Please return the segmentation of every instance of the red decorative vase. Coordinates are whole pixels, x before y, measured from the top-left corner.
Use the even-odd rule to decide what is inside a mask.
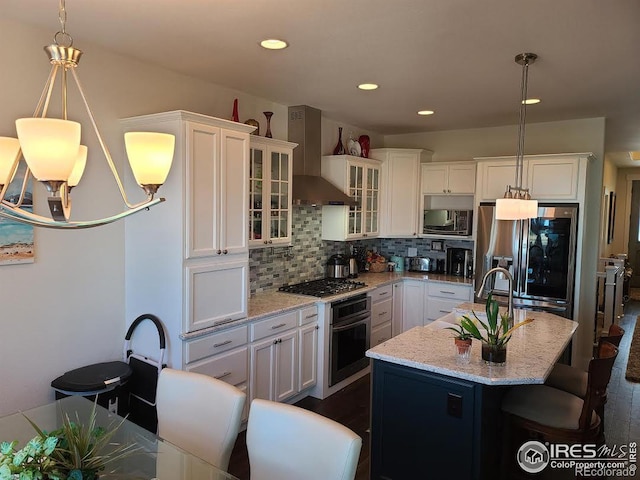
[[[346,152],[344,146],[342,142],[342,127],[339,127],[339,137],[338,142],[334,149],[333,154],[336,155],[344,155]]]
[[[232,120],[235,122],[239,122],[238,105],[238,99],[234,99],[233,110],[232,116]]]
[[[369,157],[370,145],[370,137],[367,135],[361,135],[358,140],[360,144],[361,148],[361,157],[367,158]]]

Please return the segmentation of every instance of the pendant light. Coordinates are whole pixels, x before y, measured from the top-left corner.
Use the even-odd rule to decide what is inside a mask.
[[[533,53],[524,53],[516,56],[515,61],[522,66],[521,93],[521,98],[519,118],[518,141],[516,157],[515,186],[508,185],[503,199],[496,199],[496,219],[501,220],[518,220],[538,217],[538,201],[532,200],[528,188],[522,188],[522,182],[524,163],[524,145],[525,133],[527,88],[528,80],[528,67],[537,59],[537,55]]]
[[[54,36],[54,43],[43,48],[49,57],[51,70],[32,118],[23,118],[16,120],[17,139],[8,137],[0,137],[0,216],[35,226],[63,229],[89,228],[113,222],[162,202],[163,198],[154,198],[155,193],[165,181],[171,166],[174,151],[175,137],[169,134],[146,132],[131,132],[125,135],[126,152],[135,178],[148,197],[140,203],[132,204],[128,201],[123,185],[108,149],[99,131],[79,80],[76,70],[82,51],[73,47],[73,39],[66,31],[66,15],[65,0],[59,0],[59,20],[62,28]],[[70,221],[71,205],[70,190],[80,182],[87,159],[87,147],[80,144],[82,129],[81,123],[68,120],[67,107],[67,79],[69,75],[73,78],[106,161],[111,171],[127,210],[109,217],[85,221]],[[43,184],[49,193],[48,201],[51,218],[35,214],[27,188],[31,176]],[[55,81],[59,76],[61,83],[61,118],[47,118]],[[19,195],[8,195],[8,187],[15,175],[23,158],[27,166]]]

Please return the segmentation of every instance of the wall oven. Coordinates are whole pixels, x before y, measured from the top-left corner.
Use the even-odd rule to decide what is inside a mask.
[[[334,385],[363,369],[369,365],[369,360],[365,354],[370,345],[371,313],[371,298],[364,293],[341,301],[333,302],[331,306],[331,314],[329,352],[330,359],[329,378],[329,386]]]

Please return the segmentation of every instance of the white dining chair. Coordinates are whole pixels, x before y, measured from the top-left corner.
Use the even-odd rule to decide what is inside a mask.
[[[245,393],[233,386],[206,375],[164,368],[159,375],[156,398],[158,419],[158,434],[161,438],[226,471],[239,430],[246,397]]]
[[[260,399],[256,399],[251,403],[246,438],[250,467],[250,480],[354,480],[362,443],[362,439],[347,427],[327,418],[299,407]]]

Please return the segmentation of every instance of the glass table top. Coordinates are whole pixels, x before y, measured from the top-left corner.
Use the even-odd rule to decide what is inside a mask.
[[[137,480],[238,480],[237,478],[161,439],[152,433],[125,419],[111,440],[111,443],[133,444],[140,448],[134,452],[109,464],[99,475],[100,480],[118,479]],[[19,441],[15,449],[19,449],[38,434],[25,416],[36,424],[42,431],[52,431],[60,427],[65,414],[69,416],[71,421],[83,423],[88,422],[94,403],[80,396],[71,396],[46,405],[0,418],[0,441]],[[122,419],[100,406],[96,406],[96,425],[106,428],[116,426]]]

